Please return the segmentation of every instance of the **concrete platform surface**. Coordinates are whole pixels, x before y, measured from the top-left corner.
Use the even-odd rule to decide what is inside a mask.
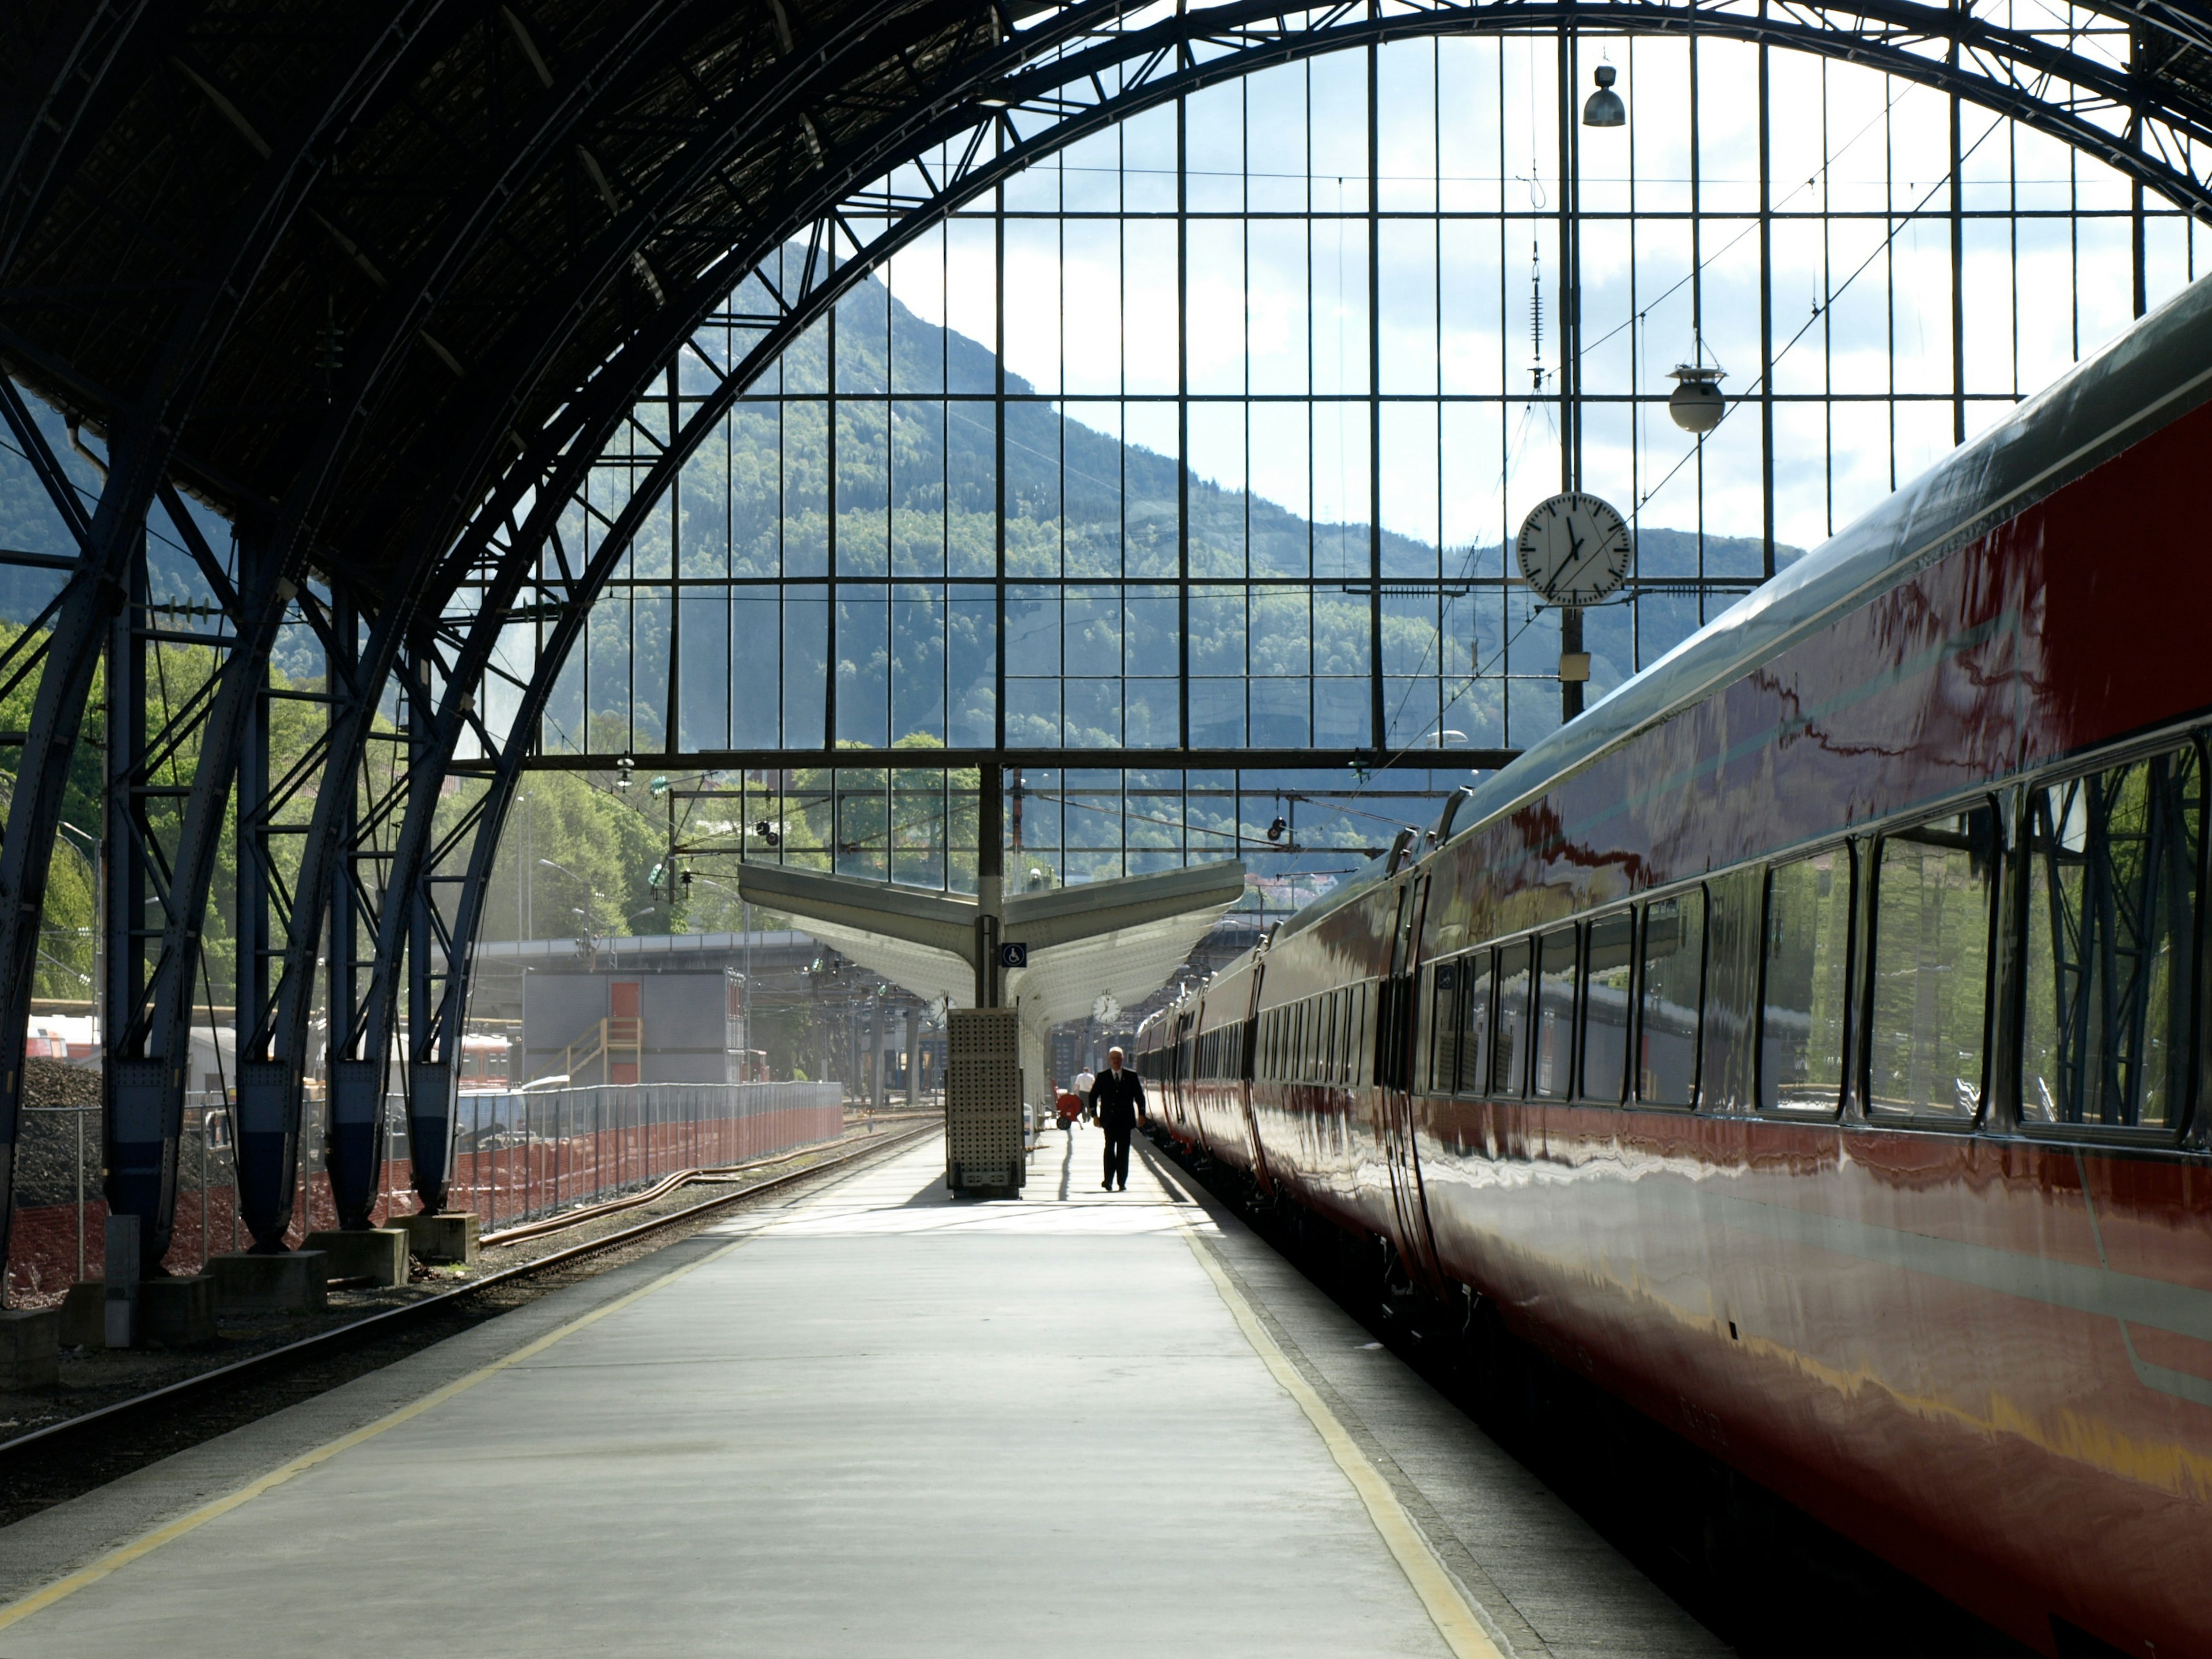
[[[936,1140],[511,1313],[368,1376],[0,1532],[0,1656],[374,1655],[428,1645],[476,1656],[934,1655],[1703,1656],[1725,1651],[1454,1411],[1232,1219],[1188,1197],[1164,1167],[1134,1160],[1126,1195],[1097,1190],[1097,1133],[1045,1135],[1023,1200],[956,1203],[945,1197]]]

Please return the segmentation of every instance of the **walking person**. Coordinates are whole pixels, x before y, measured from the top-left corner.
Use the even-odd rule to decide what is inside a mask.
[[[1123,1050],[1115,1047],[1109,1053],[1109,1070],[1095,1079],[1091,1097],[1092,1107],[1105,1135],[1103,1189],[1126,1191],[1131,1136],[1139,1120],[1148,1115],[1141,1080],[1134,1072],[1125,1069]]]

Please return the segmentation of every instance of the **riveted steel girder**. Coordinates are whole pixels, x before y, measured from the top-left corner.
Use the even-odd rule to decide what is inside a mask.
[[[607,574],[616,568],[636,529],[738,393],[850,286],[958,206],[1050,152],[1149,107],[1223,80],[1304,57],[1407,35],[1577,29],[1687,33],[1754,40],[1857,62],[1951,93],[2094,152],[2191,211],[2212,216],[2212,190],[2189,167],[2141,148],[2141,115],[2152,96],[2142,77],[2087,58],[2070,59],[2043,37],[1990,27],[1968,12],[1899,3],[1763,9],[1530,0],[1530,3],[1441,6],[1381,15],[1340,7],[1290,15],[1263,3],[1194,9],[1124,32],[1115,7],[1069,7],[968,69],[958,93],[886,120],[868,143],[848,146],[825,171],[855,193],[834,203],[826,191],[793,202],[791,236],[813,215],[812,246],[847,244],[819,282],[777,301],[783,314],[690,410],[565,590],[506,741],[497,741],[473,718],[491,645],[516,594],[509,580],[494,580],[452,663],[436,726],[446,766],[462,732],[472,726],[491,763],[487,790],[472,816],[473,845],[445,949],[447,976],[436,1031],[458,1032],[466,1001],[466,968],[499,836],[540,715]],[[960,158],[918,196],[864,188],[939,145]],[[540,507],[521,527],[508,568],[537,565],[555,515]],[[2191,138],[2212,133],[2212,115],[2191,95],[2169,95],[2161,106]],[[397,868],[418,883],[426,868],[419,840]],[[605,420],[577,440],[593,456],[617,425]],[[419,1122],[437,1104],[422,1087],[411,1109]],[[2051,96],[2053,76],[2071,72],[2073,96]],[[884,227],[865,243],[850,237],[856,222]],[[439,1073],[449,1113],[452,1080]],[[394,971],[380,952],[379,974]]]
[[[249,288],[325,161],[328,143],[406,46],[412,11],[396,22],[364,27],[362,43],[299,124],[270,149],[252,189],[219,237],[148,377],[110,428],[108,472],[51,635],[0,852],[0,1142],[10,1164],[21,1097],[24,1054],[40,922],[70,755],[76,745],[108,623],[123,605],[128,562],[143,540],[146,510],[167,477],[179,431],[235,317],[239,295]],[[144,1266],[156,1269],[167,1248],[173,1212],[174,1150],[179,1127],[160,1082],[163,1066],[181,1080],[182,1061],[175,1055],[118,1049],[123,1023],[111,1018],[104,1079],[110,1207],[141,1216]],[[12,1215],[12,1186],[0,1182],[0,1254]],[[189,981],[174,972],[163,982],[170,997],[189,997]]]
[[[470,867],[447,939],[434,912],[380,917],[368,986],[345,1003],[349,1056],[380,1068],[389,1048],[406,937],[414,935],[419,1004],[442,975],[435,1018],[415,1010],[426,1083],[458,1018],[482,879],[542,702],[610,565],[598,556],[547,596],[563,612],[525,689],[528,719],[495,738],[476,708],[497,626],[543,553],[558,505],[712,306],[802,235],[823,255],[722,380],[727,395],[863,274],[954,208],[1052,149],[1202,86],[1299,58],[1408,35],[1574,30],[1743,39],[1856,62],[1936,88],[2086,149],[2195,214],[2211,215],[2212,107],[2200,75],[2212,37],[2197,9],[2160,0],[2115,0],[2099,9],[2131,30],[2132,51],[2100,56],[2063,32],[1996,27],[1966,7],[1778,0],[1519,0],[1377,10],[1330,4],[1288,12],[1254,2],[1185,9],[1134,29],[1118,4],[1079,4],[1024,17],[975,4],[882,9],[917,33],[971,21],[992,49],[951,52],[940,70],[862,107],[842,93],[900,44],[862,27],[823,41],[786,38],[777,74],[712,96],[683,137],[688,162],[628,195],[599,176],[614,218],[505,360],[473,366],[489,388],[421,440],[428,495],[437,500],[392,592],[380,596],[356,680],[336,696],[300,894],[266,947],[273,985],[240,1000],[251,1133],[273,1134],[273,1159],[248,1158],[281,1237],[324,896],[362,886],[340,879],[376,694],[404,651],[433,671],[435,714],[416,724],[388,887],[413,896],[462,842],[433,835],[430,808],[465,732],[495,757],[494,787],[468,823]],[[320,114],[267,149],[258,186],[222,238],[154,374],[118,405],[108,430],[112,471],[49,642],[33,728],[0,861],[0,1147],[11,1147],[38,913],[63,775],[107,621],[123,604],[130,559],[208,362],[346,120],[379,95],[412,33],[457,12],[425,3],[364,25],[357,59],[333,72]],[[445,234],[387,301],[289,493],[248,536],[258,550],[236,597],[235,633],[210,709],[173,887],[163,896],[162,949],[142,1002],[112,1032],[109,1079],[136,1103],[111,1118],[137,1146],[148,1124],[173,1146],[198,927],[231,781],[250,758],[269,642],[293,602],[316,526],[340,508],[349,442],[398,353],[413,349],[452,263],[481,243],[507,180],[543,167],[599,94],[580,91],[518,147],[516,164],[455,207]],[[58,86],[34,123],[19,121],[0,178],[0,246],[11,246],[39,216],[109,107],[187,9],[106,6],[50,45]],[[641,268],[655,302],[591,381],[531,434],[516,432],[515,416],[590,307]],[[741,131],[746,143],[781,135],[787,162],[776,190],[744,200],[715,172]],[[442,1193],[436,1106],[417,1138],[417,1183]],[[696,438],[672,433],[641,496],[656,495]],[[465,584],[500,603],[447,619],[448,600]],[[836,107],[844,137],[827,147],[813,111]],[[649,8],[639,9],[639,64],[653,56]],[[167,1225],[152,1216],[147,1249],[157,1256]],[[877,186],[896,174],[924,181],[920,190]],[[919,161],[949,146],[950,167]]]

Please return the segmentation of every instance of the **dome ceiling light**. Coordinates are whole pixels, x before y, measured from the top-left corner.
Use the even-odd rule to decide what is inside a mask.
[[[1678,383],[1668,399],[1668,413],[1676,425],[1685,430],[1701,436],[1715,429],[1725,413],[1725,401],[1718,384],[1725,372],[1717,366],[1678,364],[1670,375]]]
[[[1626,113],[1623,99],[1612,89],[1617,76],[1617,70],[1608,63],[1595,66],[1594,76],[1597,88],[1586,100],[1582,117],[1583,125],[1594,128],[1618,128],[1626,125]]]

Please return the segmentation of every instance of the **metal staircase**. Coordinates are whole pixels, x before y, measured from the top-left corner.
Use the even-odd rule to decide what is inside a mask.
[[[572,1086],[580,1086],[588,1080],[612,1084],[636,1084],[641,1080],[642,1018],[614,1016],[600,1019],[582,1032],[565,1048],[563,1070]],[[580,1073],[596,1063],[601,1074],[595,1079],[586,1079]],[[617,1066],[627,1068],[628,1076],[617,1075]]]

